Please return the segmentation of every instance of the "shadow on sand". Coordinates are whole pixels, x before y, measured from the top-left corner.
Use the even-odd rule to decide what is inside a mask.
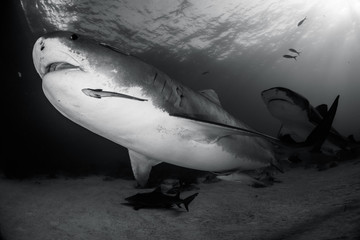
[[[320,225],[328,221],[337,221],[334,219],[341,215],[345,214],[349,215],[349,220],[352,224],[352,228],[345,226],[346,222],[338,222],[339,231],[344,233],[342,237],[326,238],[327,239],[335,240],[346,239],[346,240],[353,239],[360,239],[360,199],[351,202],[347,202],[326,213],[316,215],[304,220],[303,223],[295,224],[290,228],[277,233],[270,236],[265,236],[260,239],[275,240],[281,240],[300,239],[304,239],[301,237],[308,233],[316,231]],[[353,222],[359,222],[358,228],[354,228]],[[324,239],[320,235],[318,239]],[[315,236],[312,233],[311,236]]]

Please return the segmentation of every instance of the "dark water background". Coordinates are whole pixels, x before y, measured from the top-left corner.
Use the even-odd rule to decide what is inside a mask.
[[[162,70],[175,79],[197,90],[211,88],[217,92],[224,108],[256,130],[275,135],[280,125],[268,112],[260,97],[260,91],[277,86],[287,87],[307,97],[314,106],[323,103],[331,104],[336,95],[341,94],[340,103],[334,126],[344,135],[353,134],[360,139],[360,2],[355,0],[307,1],[186,1],[166,1],[158,0],[148,1],[34,0],[23,1],[11,1],[3,23],[6,34],[5,41],[5,68],[6,76],[3,80],[6,84],[3,90],[4,121],[5,142],[1,168],[9,176],[21,177],[38,173],[57,173],[61,171],[74,174],[100,172],[110,172],[129,167],[127,150],[78,126],[58,113],[45,98],[41,88],[41,80],[34,70],[31,56],[32,46],[36,39],[43,34],[55,30],[68,30],[82,33],[131,52]],[[297,61],[282,58],[282,54],[288,54],[288,48],[295,48],[302,52]],[[298,28],[297,23],[306,16],[307,20]]]
[[[6,109],[2,117],[5,122],[4,127],[4,143],[3,148],[4,152],[1,161],[0,169],[9,177],[22,178],[42,174],[53,176],[59,173],[73,176],[91,173],[102,173],[115,174],[125,167],[130,167],[127,158],[127,151],[115,144],[84,129],[63,118],[49,103],[42,91],[41,82],[33,66],[32,59],[32,46],[38,36],[32,33],[27,22],[19,1],[13,1],[8,7],[9,11],[4,25],[7,33],[5,48],[5,75],[3,79],[5,83],[2,106]]]

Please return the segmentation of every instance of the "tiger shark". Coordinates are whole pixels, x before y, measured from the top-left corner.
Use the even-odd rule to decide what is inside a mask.
[[[321,143],[331,126],[336,110],[338,97],[334,102],[331,113],[309,136],[307,140],[300,144],[285,145],[278,139],[254,130],[230,114],[223,108],[215,91],[209,90],[195,91],[174,80],[160,70],[132,55],[109,45],[75,33],[62,31],[45,34],[36,41],[33,48],[33,60],[35,68],[42,79],[43,92],[52,105],[63,115],[81,126],[128,149],[132,170],[135,178],[140,186],[146,186],[152,167],[162,162],[193,169],[220,173],[238,172],[266,167],[277,164],[275,146],[294,149],[309,149],[309,145]]]
[[[283,87],[275,87],[262,91],[261,95],[264,102],[272,116],[279,120],[281,123],[281,127],[278,133],[278,138],[283,138],[290,139],[294,141],[304,141],[311,132],[322,120],[326,115],[329,107],[325,104],[322,104],[316,107],[312,106],[307,98],[298,93]],[[342,151],[348,151],[359,146],[355,141],[345,137],[338,132],[334,127],[332,127],[325,141],[322,146],[322,151],[329,155],[334,155]]]

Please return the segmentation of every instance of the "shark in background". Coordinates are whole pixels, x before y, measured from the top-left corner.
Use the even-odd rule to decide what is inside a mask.
[[[303,96],[289,89],[282,87],[275,87],[262,91],[261,95],[264,102],[271,115],[281,122],[281,126],[278,134],[278,138],[288,141],[296,142],[300,142],[304,141],[317,125],[321,122],[328,112],[328,107],[325,103],[313,108],[309,101]],[[360,144],[355,141],[351,135],[347,138],[340,134],[336,129],[332,127],[324,143],[321,148],[322,152],[329,155],[334,155],[340,158],[345,155],[350,156],[355,149],[359,148]]]
[[[146,186],[152,167],[162,162],[192,169],[214,172],[228,180],[241,179],[241,172],[278,165],[274,146],[293,151],[308,151],[321,145],[330,129],[336,112],[338,97],[334,102],[327,114],[313,131],[307,131],[307,136],[303,135],[304,141],[295,143],[284,142],[274,137],[256,131],[234,117],[223,108],[215,91],[211,90],[195,91],[174,80],[156,68],[127,53],[103,43],[98,42],[85,36],[70,32],[59,31],[46,34],[37,40],[33,48],[33,60],[35,68],[42,79],[42,88],[50,103],[63,115],[83,127],[128,149],[129,155],[134,176],[140,186]]]

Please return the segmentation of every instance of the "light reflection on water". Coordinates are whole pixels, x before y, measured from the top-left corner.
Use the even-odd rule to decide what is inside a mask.
[[[140,0],[132,1],[108,0],[104,1],[82,0],[20,0],[34,35],[38,35],[55,30],[71,30],[91,36],[129,52],[146,55],[151,62],[167,69],[167,73],[178,78],[186,84],[196,88],[215,87],[227,109],[247,122],[253,122],[256,129],[265,130],[260,119],[269,118],[258,95],[264,89],[276,86],[284,86],[299,92],[309,98],[315,104],[330,103],[337,94],[341,95],[337,124],[350,134],[359,131],[360,113],[354,114],[353,109],[360,109],[359,85],[358,81],[360,61],[360,2],[356,0],[293,0],[289,1],[273,0],[234,1],[184,0],[174,1],[160,0],[144,1]],[[296,63],[282,58],[289,48],[299,49],[303,53]],[[202,83],[198,73],[212,68],[212,74],[206,75],[206,81]],[[259,109],[264,112],[252,115],[244,109]],[[306,21],[298,28],[297,23],[306,16]],[[236,105],[233,100],[235,95],[237,99]]]

